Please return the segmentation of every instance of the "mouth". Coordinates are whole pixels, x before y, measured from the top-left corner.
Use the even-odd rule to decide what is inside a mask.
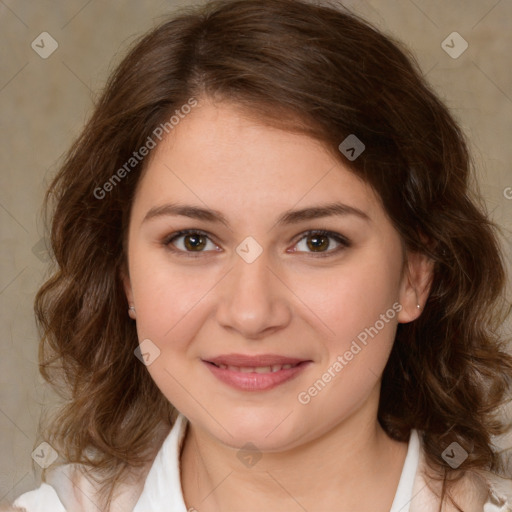
[[[210,363],[215,366],[222,369],[244,373],[261,373],[259,374],[275,372],[282,370],[286,370],[297,366],[302,363],[293,364],[295,365],[290,364],[266,366],[248,367],[241,367],[230,365]]]
[[[294,378],[308,366],[312,361],[276,355],[248,356],[237,354],[232,354],[203,360],[212,374],[224,383],[239,390],[250,391],[258,391],[269,390]]]

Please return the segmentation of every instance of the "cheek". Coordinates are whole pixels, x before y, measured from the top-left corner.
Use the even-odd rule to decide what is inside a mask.
[[[317,376],[319,380],[317,388],[321,388],[327,382],[328,390],[316,399],[316,407],[330,402],[337,403],[340,410],[360,403],[371,391],[379,379],[386,364],[395,338],[398,311],[402,308],[398,301],[401,269],[400,253],[397,251],[385,253],[373,248],[334,272],[330,279],[326,279],[323,294],[318,287],[308,285],[311,292],[309,305],[317,312],[324,323],[329,327],[330,335],[325,341],[327,357],[321,371]]]
[[[151,251],[132,252],[130,275],[137,313],[137,331],[140,344],[150,340],[150,346],[156,355],[147,367],[152,379],[167,399],[180,410],[189,412],[190,404],[190,395],[187,389],[191,388],[191,380],[197,365],[197,354],[192,353],[195,349],[193,342],[207,317],[204,300],[205,294],[215,285],[215,280],[210,273],[189,267],[179,267],[168,262],[160,255],[155,256]]]
[[[298,295],[304,298],[305,304],[315,313],[325,326],[331,344],[338,345],[342,348],[361,332],[379,322],[378,326],[388,338],[391,334],[386,321],[382,328],[381,315],[386,315],[384,319],[396,324],[395,315],[397,306],[392,310],[393,304],[397,303],[399,295],[400,273],[400,261],[394,256],[374,258],[375,251],[368,251],[368,257],[362,254],[322,275],[318,274],[301,277]]]
[[[314,417],[328,416],[332,422],[337,422],[340,418],[350,414],[363,404],[374,391],[386,364],[395,339],[398,311],[402,308],[397,300],[398,288],[389,278],[392,268],[385,265],[374,266],[360,263],[357,267],[352,267],[350,272],[342,272],[338,274],[339,283],[332,283],[324,294],[314,293],[310,296],[312,306],[332,333],[323,340],[324,358],[314,373],[301,388],[296,397],[302,408],[306,403],[308,412]]]
[[[130,273],[133,292],[137,308],[137,326],[140,336],[153,338],[161,343],[165,343],[169,340],[183,339],[183,333],[179,334],[187,324],[190,327],[199,323],[196,317],[201,310],[201,300],[210,289],[215,285],[216,279],[212,272],[208,272],[198,266],[181,266],[171,263],[163,252],[157,251],[138,251],[134,250],[132,254]]]
[[[400,274],[399,254],[394,254],[388,249],[387,253],[378,247],[370,246],[365,250],[351,255],[340,264],[328,269],[297,270],[292,267],[280,273],[293,293],[287,300],[293,304],[293,309],[309,323],[316,326],[317,333],[341,348],[364,329],[373,325],[397,300]],[[168,340],[173,339],[173,347],[178,347],[192,337],[194,328],[199,329],[206,319],[209,310],[215,310],[215,288],[220,282],[225,273],[223,269],[201,265],[177,265],[159,251],[136,249],[132,253],[130,273],[137,307],[137,324],[141,338],[152,338],[166,344]]]

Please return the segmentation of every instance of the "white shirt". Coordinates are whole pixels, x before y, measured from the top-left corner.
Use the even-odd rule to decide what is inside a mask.
[[[188,512],[183,496],[180,477],[179,456],[186,430],[187,420],[180,414],[157,454],[147,475],[142,492],[138,496],[125,496],[115,502],[112,510],[139,512]],[[16,499],[13,505],[29,512],[97,512],[99,508],[93,503],[94,489],[87,482],[87,488],[81,486],[78,493],[65,473],[67,465],[55,470],[56,476],[52,477],[51,483],[44,483],[37,489],[23,494]],[[427,512],[437,509],[438,502],[435,503],[418,469],[423,457],[418,431],[412,429],[408,445],[408,449],[395,495],[390,512]],[[482,512],[512,512],[512,505],[499,502],[505,498],[496,496],[489,498],[482,509],[477,509]]]

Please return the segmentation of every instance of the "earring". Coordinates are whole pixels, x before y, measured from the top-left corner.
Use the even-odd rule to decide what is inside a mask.
[[[416,307],[419,309],[421,309],[420,303],[419,305],[418,303]]]
[[[130,318],[134,319],[136,311],[134,306],[129,306],[128,311],[128,315],[129,313]]]

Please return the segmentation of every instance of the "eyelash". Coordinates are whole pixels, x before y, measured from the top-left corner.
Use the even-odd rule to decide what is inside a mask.
[[[311,230],[303,233],[294,245],[298,244],[302,240],[312,235],[323,236],[333,239],[340,244],[337,248],[323,252],[308,252],[307,254],[320,258],[332,256],[351,246],[351,242],[343,236],[337,233],[325,230]],[[189,251],[185,251],[175,248],[172,243],[177,239],[185,235],[192,234],[201,235],[206,237],[213,242],[210,237],[209,233],[196,229],[188,229],[179,231],[168,236],[162,242],[166,248],[177,255],[192,258],[197,258],[203,256],[201,255],[208,251],[199,251],[195,252]]]

